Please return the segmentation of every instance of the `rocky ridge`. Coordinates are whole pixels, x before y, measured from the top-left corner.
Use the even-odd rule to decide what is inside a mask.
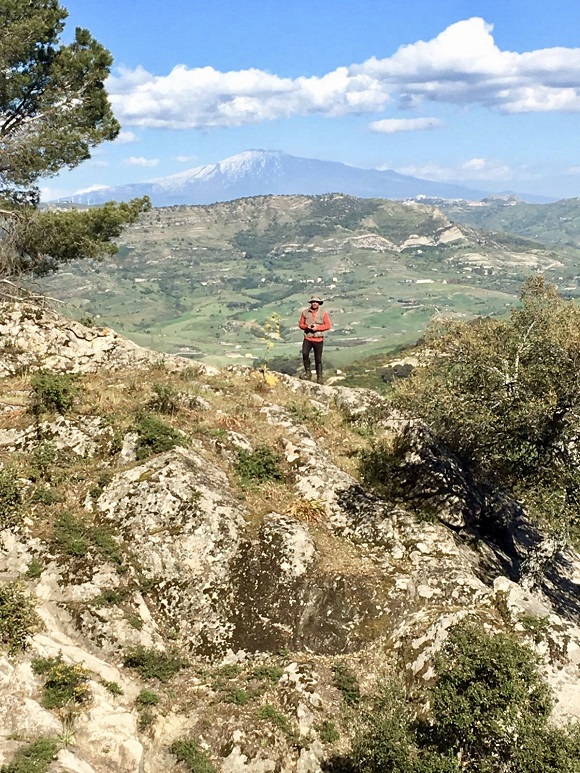
[[[325,759],[348,743],[349,722],[332,668],[339,662],[354,668],[364,689],[388,669],[396,669],[410,681],[427,682],[433,677],[432,658],[457,620],[474,617],[496,631],[509,627],[526,633],[526,620],[542,620],[541,631],[528,637],[544,658],[543,673],[556,692],[556,720],[580,718],[580,638],[578,592],[580,561],[571,549],[549,543],[529,524],[520,505],[495,492],[478,489],[455,459],[439,447],[426,428],[397,413],[373,391],[313,385],[282,375],[275,381],[250,368],[217,369],[141,349],[112,331],[85,327],[39,305],[0,304],[0,472],[16,471],[22,502],[21,520],[1,530],[0,581],[15,583],[33,603],[41,621],[25,652],[0,656],[0,764],[9,762],[21,747],[44,735],[59,739],[58,757],[48,770],[75,773],[154,773],[186,769],[168,749],[178,738],[195,738],[219,771],[320,771]],[[409,508],[394,507],[363,487],[353,459],[371,440],[397,437],[407,444],[407,468],[414,487]],[[43,678],[34,669],[36,659],[57,658],[86,670],[91,701],[57,710],[43,706]],[[77,375],[74,409],[34,416],[29,409],[30,378],[38,370]],[[177,402],[163,417],[178,433],[172,447],[143,456],[135,416],[146,408],[153,413],[163,393]],[[127,654],[154,651],[189,663],[167,681],[141,676]],[[260,484],[241,481],[239,461],[266,447],[275,451],[281,476]],[[331,742],[323,729],[340,718],[340,738]],[[147,708],[142,690],[154,689],[158,702]],[[436,517],[417,519],[422,508]]]

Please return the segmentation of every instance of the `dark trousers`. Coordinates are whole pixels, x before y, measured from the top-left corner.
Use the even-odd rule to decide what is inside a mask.
[[[309,340],[304,337],[302,348],[302,353],[304,369],[307,374],[311,372],[310,355],[311,350],[314,350],[314,355],[315,367],[317,376],[322,377],[322,357],[324,340],[318,342]]]

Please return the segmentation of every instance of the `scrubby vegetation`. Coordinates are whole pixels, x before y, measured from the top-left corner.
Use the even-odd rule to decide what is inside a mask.
[[[18,525],[20,521],[22,500],[21,489],[15,472],[7,469],[0,469],[0,529],[12,527]]]
[[[185,769],[191,773],[216,773],[216,769],[198,743],[193,739],[179,739],[173,742],[170,748],[170,752],[184,765]]]
[[[53,411],[64,414],[72,409],[78,390],[77,379],[74,375],[53,373],[48,371],[38,371],[31,378],[30,411],[36,416]]]
[[[573,773],[580,771],[580,731],[578,727],[556,728],[549,723],[552,702],[548,687],[540,678],[536,655],[512,635],[488,632],[478,625],[466,623],[454,628],[435,662],[436,679],[428,694],[409,694],[396,682],[384,683],[362,704],[357,732],[349,755],[332,763],[329,769],[363,773],[498,773]]]
[[[37,674],[46,676],[43,689],[42,704],[47,709],[61,708],[67,705],[81,705],[87,703],[90,699],[91,695],[88,682],[90,677],[89,672],[80,664],[67,665],[61,655],[54,658],[35,659],[32,663],[33,671]]]
[[[8,649],[10,653],[14,654],[27,648],[29,639],[40,626],[40,620],[35,611],[33,601],[26,593],[23,587],[18,582],[0,584],[0,643]]]
[[[164,452],[180,444],[184,444],[185,438],[183,434],[155,416],[149,415],[140,415],[135,424],[134,429],[138,436],[136,447],[136,455],[137,459],[142,460],[147,458],[152,455]]]
[[[580,521],[580,461],[577,450],[580,431],[580,306],[559,297],[555,288],[539,276],[526,281],[522,289],[520,305],[514,308],[507,319],[486,318],[475,322],[447,321],[431,329],[425,340],[426,365],[416,369],[410,377],[398,383],[394,395],[395,405],[426,421],[439,439],[454,453],[479,481],[488,481],[520,498],[534,518],[560,534],[578,536]],[[361,471],[367,482],[376,484],[395,497],[405,495],[405,447],[397,444],[373,449],[362,456]]]
[[[48,738],[40,738],[19,750],[9,764],[3,765],[0,769],[0,773],[46,773],[51,763],[56,757],[58,749],[58,744],[56,740]]]
[[[188,666],[188,661],[176,653],[165,653],[158,650],[145,648],[140,646],[129,651],[124,658],[124,665],[137,671],[143,679],[157,679],[162,682],[167,682],[180,670]]]
[[[252,451],[247,451],[244,449],[239,449],[237,453],[237,462],[235,466],[235,471],[242,485],[250,486],[271,481],[278,481],[283,479],[283,475],[280,467],[281,460],[279,455],[271,448],[267,446],[261,446]]]

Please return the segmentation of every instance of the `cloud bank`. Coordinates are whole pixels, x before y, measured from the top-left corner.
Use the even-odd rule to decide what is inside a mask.
[[[229,127],[255,124],[274,119],[317,114],[330,117],[383,112],[390,105],[403,109],[417,109],[428,103],[452,104],[464,107],[474,105],[505,113],[536,112],[580,112],[580,48],[557,47],[521,53],[501,50],[493,40],[493,26],[475,16],[451,25],[432,40],[420,41],[400,47],[392,56],[342,67],[321,76],[286,78],[257,69],[221,72],[211,67],[194,68],[178,65],[166,76],[155,76],[140,66],[133,70],[123,69],[108,79],[107,86],[115,112],[124,125],[174,129]],[[374,122],[374,131],[405,131],[429,128],[423,122],[435,119],[419,119],[395,129],[397,118]]]

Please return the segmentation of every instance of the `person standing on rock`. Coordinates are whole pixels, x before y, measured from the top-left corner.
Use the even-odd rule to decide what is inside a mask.
[[[302,353],[304,369],[304,376],[305,380],[311,380],[312,376],[310,354],[313,349],[317,380],[317,384],[323,384],[323,375],[322,358],[325,332],[331,329],[331,323],[329,315],[321,309],[324,300],[314,295],[309,302],[310,306],[302,311],[298,327],[304,332],[304,338],[302,346]]]

